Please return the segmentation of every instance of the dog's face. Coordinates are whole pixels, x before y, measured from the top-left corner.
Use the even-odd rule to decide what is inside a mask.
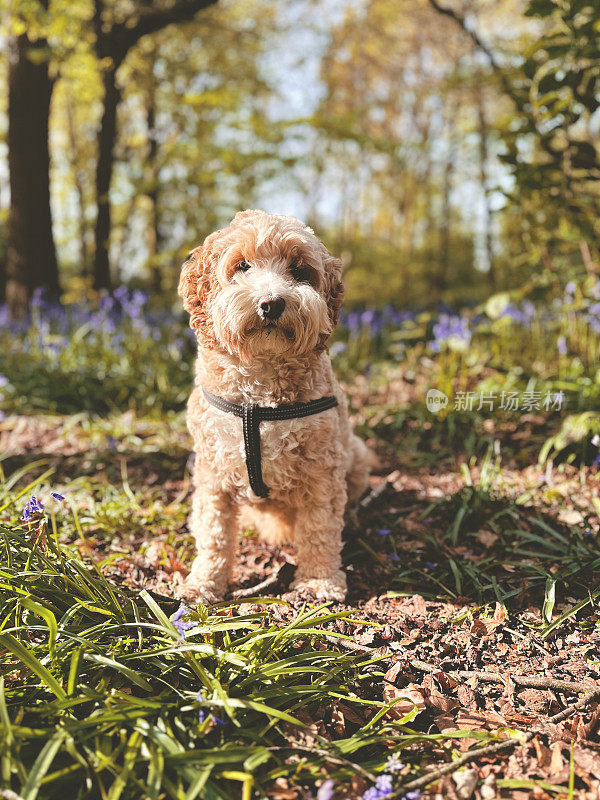
[[[208,236],[203,245],[193,251],[183,266],[179,286],[179,293],[201,344],[221,348],[245,361],[261,353],[300,354],[323,349],[336,324],[344,290],[341,278],[341,262],[331,255],[310,229],[293,217],[273,215],[253,210],[238,213],[230,225]]]

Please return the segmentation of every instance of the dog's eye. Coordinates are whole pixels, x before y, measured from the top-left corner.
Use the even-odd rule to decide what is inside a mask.
[[[309,271],[296,262],[291,264],[290,269],[291,274],[296,281],[301,282],[305,282],[309,280]]]
[[[250,269],[250,265],[245,261],[241,261],[236,267],[236,272],[245,272],[249,270]]]

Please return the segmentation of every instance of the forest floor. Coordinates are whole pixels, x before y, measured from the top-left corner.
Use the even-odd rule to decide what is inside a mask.
[[[442,446],[441,422],[399,424],[391,409],[410,400],[400,374],[382,387],[361,380],[347,385],[356,424],[377,457],[369,494],[346,533],[344,560],[349,586],[348,600],[327,610],[347,613],[324,623],[325,632],[341,651],[370,653],[379,659],[363,687],[364,697],[397,702],[388,714],[399,717],[416,708],[414,742],[405,746],[395,782],[403,788],[398,797],[413,788],[414,765],[431,772],[472,753],[478,743],[504,744],[500,752],[482,752],[453,773],[442,775],[423,790],[423,797],[458,798],[600,798],[600,693],[600,654],[598,604],[600,575],[599,506],[600,472],[594,468],[566,466],[542,469],[535,460],[547,432],[545,419],[536,415],[483,423],[490,441],[500,442],[476,460],[463,450],[470,431],[450,431],[453,444]],[[114,582],[169,598],[186,571],[194,550],[185,526],[190,494],[189,443],[183,415],[169,415],[163,420],[140,418],[130,412],[102,420],[80,416],[10,416],[0,423],[0,446],[6,476],[28,467],[38,474],[53,468],[52,484],[66,494],[79,519],[80,532],[71,534],[84,559],[101,564],[103,574]],[[231,591],[241,614],[268,610],[271,621],[284,626],[306,610],[302,602],[265,605],[258,597],[279,597],[287,591],[296,564],[293,549],[267,547],[249,531],[239,542]],[[343,700],[297,716],[306,724],[301,740],[309,744],[316,734],[332,741],[366,723],[373,713],[369,705],[353,706]],[[281,800],[309,797],[305,789],[282,776],[273,781],[268,796]],[[333,797],[361,797],[370,783],[359,773]],[[435,737],[453,732],[453,739]]]

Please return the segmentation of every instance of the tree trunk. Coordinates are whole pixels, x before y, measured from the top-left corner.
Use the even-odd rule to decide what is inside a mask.
[[[450,254],[451,240],[451,229],[452,217],[451,194],[456,154],[453,127],[449,123],[448,128],[448,153],[444,168],[442,188],[442,201],[440,231],[440,267],[438,275],[436,289],[438,301],[441,301],[449,283]]]
[[[488,144],[489,128],[487,122],[485,111],[484,96],[480,85],[476,92],[479,133],[479,164],[480,181],[484,203],[484,245],[491,291],[494,292],[497,288],[497,279],[494,260],[492,232],[492,213],[490,193],[487,180]]]
[[[88,245],[88,225],[85,215],[86,202],[83,172],[80,168],[79,161],[77,135],[75,123],[75,113],[70,97],[67,101],[66,109],[71,165],[73,172],[73,178],[78,208],[77,231],[78,233],[81,265],[80,274],[83,278],[87,278],[89,274],[90,259]]]
[[[95,231],[94,283],[94,289],[111,289],[109,254],[109,240],[111,228],[110,187],[113,169],[113,155],[116,137],[117,110],[120,98],[120,93],[116,84],[116,70],[118,65],[113,58],[112,64],[103,72],[104,106],[98,140],[98,157],[96,174],[97,217]]]
[[[151,281],[153,292],[159,294],[161,290],[162,280],[160,255],[163,245],[163,237],[160,230],[158,164],[157,166],[158,144],[156,130],[156,114],[155,99],[156,87],[153,83],[147,96],[146,118],[148,141],[148,155],[146,169],[146,188],[149,205],[149,218],[147,231],[148,253],[148,261],[151,273]]]
[[[47,44],[40,39],[33,46],[25,33],[11,41],[9,72],[9,114],[8,147],[11,199],[9,218],[6,266],[6,300],[13,316],[22,315],[27,310],[29,298],[35,288],[44,287],[53,295],[58,295],[60,291],[56,253],[53,237],[50,203],[49,170],[50,163],[48,141],[50,104],[53,86],[46,58],[30,58],[34,50],[43,50]]]

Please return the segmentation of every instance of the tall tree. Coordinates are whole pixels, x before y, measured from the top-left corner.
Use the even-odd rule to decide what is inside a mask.
[[[117,19],[116,9],[105,0],[94,0],[94,10],[93,23],[96,37],[95,48],[101,65],[104,94],[102,119],[98,135],[98,157],[96,174],[97,217],[95,230],[94,283],[96,289],[109,288],[111,284],[109,254],[109,241],[111,225],[110,200],[109,194],[114,162],[114,152],[117,130],[117,112],[121,97],[116,76],[117,71],[129,51],[142,37],[160,30],[170,24],[190,20],[201,10],[214,4],[217,0],[178,0],[169,8],[158,8],[150,2],[138,5],[134,13]]]
[[[53,295],[59,292],[58,268],[52,229],[50,202],[48,129],[53,80],[50,75],[47,42],[42,38],[33,40],[27,31],[11,38],[9,49],[9,107],[8,144],[11,199],[9,219],[6,267],[6,300],[13,315],[18,316],[26,310],[29,298],[36,287],[46,287]],[[41,5],[47,12],[48,0],[43,0]]]

